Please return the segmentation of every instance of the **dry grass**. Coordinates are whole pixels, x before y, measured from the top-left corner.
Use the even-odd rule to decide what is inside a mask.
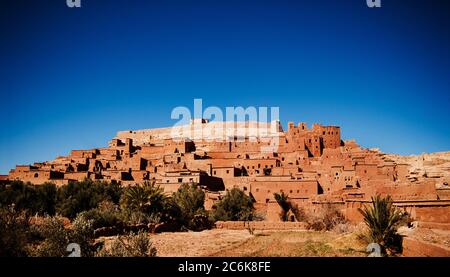
[[[157,249],[157,256],[247,256],[251,257],[264,256],[279,256],[283,257],[304,256],[368,256],[365,252],[365,246],[357,240],[356,234],[339,234],[332,232],[300,231],[268,231],[266,232],[256,231],[254,236],[250,235],[247,230],[225,230],[216,229],[199,232],[166,233],[150,235],[153,244]]]
[[[150,235],[152,243],[157,249],[157,256],[167,257],[188,256],[194,257],[197,256],[211,256],[211,254],[225,249],[239,245],[252,237],[247,230],[228,230],[214,229],[212,230],[207,230],[200,232],[175,232],[173,233],[169,232]]]

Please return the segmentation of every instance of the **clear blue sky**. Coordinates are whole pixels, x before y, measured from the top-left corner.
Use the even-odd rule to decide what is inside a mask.
[[[175,121],[170,118],[170,111],[179,104],[193,108],[193,98],[202,98],[205,106],[279,106],[282,123],[285,127],[288,121],[340,125],[344,139],[355,138],[363,147],[378,147],[385,152],[407,154],[450,150],[450,50],[450,0],[384,0],[382,9],[368,9],[364,0],[253,1],[247,0],[223,0],[194,1],[82,0],[82,9],[68,9],[64,0],[1,0],[0,5],[0,88],[1,98],[0,173],[4,174],[15,165],[48,160],[68,154],[71,149],[85,149],[105,146],[118,130],[171,126]]]

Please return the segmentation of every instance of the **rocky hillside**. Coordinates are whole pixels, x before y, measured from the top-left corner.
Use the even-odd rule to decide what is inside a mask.
[[[392,160],[399,164],[409,164],[409,178],[411,182],[419,182],[424,180],[427,178],[436,178],[436,186],[439,188],[444,187],[448,187],[450,183],[450,151],[446,152],[438,152],[427,154],[404,156],[393,154],[386,154],[384,158]]]

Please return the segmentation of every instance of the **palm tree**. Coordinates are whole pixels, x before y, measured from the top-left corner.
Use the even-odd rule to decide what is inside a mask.
[[[134,186],[127,188],[124,193],[121,200],[121,205],[126,209],[132,211],[136,211],[151,215],[155,213],[160,213],[163,211],[167,198],[164,194],[164,190],[159,185],[155,185],[155,182],[146,182],[143,184],[138,184]]]
[[[358,209],[363,216],[365,222],[369,229],[366,238],[369,242],[379,244],[385,254],[387,249],[396,250],[399,246],[399,235],[396,233],[398,225],[402,218],[402,213],[396,209],[390,196],[383,198],[378,195],[372,198],[372,206],[364,206],[363,209]]]
[[[288,221],[288,213],[291,208],[290,202],[288,200],[288,195],[283,192],[279,193],[274,193],[274,197],[277,202],[281,208],[282,210],[280,214],[280,217],[282,221]]]

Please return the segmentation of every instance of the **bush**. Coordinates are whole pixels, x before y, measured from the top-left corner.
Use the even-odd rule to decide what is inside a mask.
[[[136,234],[132,233],[125,236],[117,236],[111,243],[109,247],[104,246],[103,248],[98,251],[96,256],[103,257],[155,257],[157,252],[155,247],[153,247],[147,233],[141,231]]]
[[[167,197],[164,206],[163,211],[160,217],[160,222],[164,222],[173,224],[182,226],[182,224],[181,220],[182,216],[182,212],[180,208],[171,197]]]
[[[32,248],[31,255],[41,257],[64,257],[68,255],[67,248],[70,243],[75,243],[80,246],[81,256],[85,256],[87,257],[91,256],[95,253],[96,247],[93,243],[94,233],[92,226],[92,222],[81,217],[77,217],[70,228],[65,227],[62,218],[58,217],[46,217],[41,224],[33,225],[33,230],[41,239],[34,243],[37,244]]]
[[[131,225],[135,225],[150,224],[152,223],[156,224],[161,222],[161,215],[155,214],[149,214],[151,215],[142,212],[136,211],[125,210],[121,210],[121,219],[123,220],[124,224]]]
[[[297,221],[307,221],[307,217],[306,213],[303,208],[297,206],[299,205],[296,204],[291,202],[291,206],[290,208],[295,217]]]
[[[280,215],[280,219],[283,221],[288,221],[288,213],[291,208],[291,205],[289,201],[288,200],[288,195],[284,194],[284,192],[280,192],[282,193],[274,193],[274,197],[281,209]]]
[[[351,228],[351,226],[347,223],[339,223],[335,225],[332,230],[336,233],[339,234],[351,232],[355,228]]]
[[[96,253],[97,247],[94,243],[94,234],[93,221],[85,219],[83,216],[77,216],[77,217],[72,224],[71,228],[68,232],[69,239],[70,243],[76,243],[80,245],[81,251],[81,256],[86,257],[92,257]]]
[[[289,212],[290,210],[297,221],[306,221],[307,218],[305,213],[303,209],[298,207],[298,205],[289,200],[289,196],[283,192],[279,193],[274,193],[274,197],[281,209],[280,216],[281,221],[289,221]]]
[[[62,215],[71,219],[75,218],[77,214],[83,211],[87,211],[98,207],[99,203],[106,200],[111,201],[117,205],[119,201],[121,192],[121,186],[114,182],[110,183],[111,184],[105,183],[97,182],[87,179],[80,182],[71,182],[68,184],[59,188],[57,194],[57,212]]]
[[[33,225],[32,229],[39,235],[42,241],[32,250],[31,255],[41,257],[62,257],[66,256],[66,249],[69,243],[69,236],[67,231],[64,226],[64,223],[62,219],[58,217],[46,217],[43,222],[37,225]]]
[[[366,206],[359,210],[364,217],[364,221],[368,228],[368,230],[365,236],[366,242],[371,243],[376,243],[380,245],[383,254],[387,254],[387,249],[393,254],[401,251],[401,236],[397,234],[397,229],[400,225],[405,214],[398,210],[393,206],[393,202],[390,196],[383,198],[378,195],[372,198],[371,206]]]
[[[252,220],[254,210],[253,203],[252,199],[248,196],[242,191],[237,188],[232,189],[227,191],[226,195],[213,207],[212,216],[217,222],[219,220],[224,221]]]
[[[211,227],[211,223],[208,218],[208,216],[204,208],[205,194],[201,188],[196,184],[183,184],[172,196],[173,203],[178,207],[179,211],[179,222],[184,228],[196,231],[200,231]]]
[[[29,223],[27,215],[23,212],[19,212],[12,206],[7,207],[0,207],[0,257],[18,257],[27,256],[27,252],[26,248],[29,231]]]
[[[56,195],[56,186],[51,183],[45,183],[41,185],[32,185],[29,183],[24,183],[21,181],[13,181],[13,182],[0,185],[0,206],[5,207],[14,204],[16,210],[20,211],[24,210],[32,214],[49,215],[55,215]]]
[[[199,231],[200,231],[207,229],[211,229],[213,226],[213,222],[211,221],[209,216],[208,213],[204,212],[200,213],[196,213],[189,223],[189,226],[190,230]]]
[[[119,210],[117,205],[109,201],[104,201],[100,203],[98,208],[93,209],[79,213],[77,217],[81,217],[87,220],[92,221],[93,229],[104,227],[123,226],[124,222],[123,221],[122,215]]]
[[[307,219],[308,228],[318,231],[330,231],[338,225],[347,223],[347,221],[342,213],[334,207],[330,205],[327,205],[320,211]]]

